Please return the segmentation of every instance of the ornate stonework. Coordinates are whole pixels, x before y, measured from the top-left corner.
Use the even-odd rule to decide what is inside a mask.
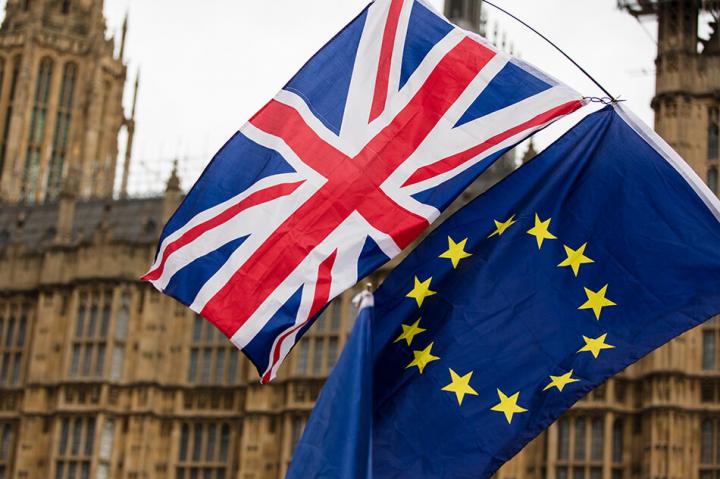
[[[295,349],[272,385],[260,386],[251,367],[216,330],[183,307],[137,280],[152,260],[159,231],[182,197],[175,171],[162,197],[144,199],[112,198],[119,127],[134,129],[134,118],[126,118],[120,106],[126,75],[121,46],[106,39],[101,0],[8,0],[7,16],[0,30],[0,162],[2,166],[0,216],[0,478],[117,479],[274,479],[283,477],[293,449],[324,380],[346,341],[355,313],[350,303],[353,291],[339,297]],[[500,471],[496,477],[507,479],[708,479],[720,476],[720,326],[713,321],[679,338],[590,394]],[[673,0],[656,7],[651,1],[630,6],[636,12],[658,15],[660,26],[655,126],[708,182],[717,190],[717,110],[720,97],[720,40],[717,32],[697,51],[697,6]],[[481,29],[480,1],[447,2],[447,13],[466,26]],[[514,168],[512,157],[496,164],[490,177],[474,185],[459,205]],[[69,65],[76,65],[73,89],[67,82]],[[39,130],[38,118],[43,118],[43,134],[32,140],[29,132]],[[61,143],[55,132],[67,128],[67,140]]]
[[[122,99],[127,71],[122,58],[126,30],[119,44],[105,36],[105,23],[102,12],[102,0],[9,0],[0,33],[0,199],[10,202],[18,201],[34,204],[56,199],[64,179],[71,175],[78,177],[81,198],[103,198],[112,196],[118,150],[117,133],[132,120],[124,117]]]

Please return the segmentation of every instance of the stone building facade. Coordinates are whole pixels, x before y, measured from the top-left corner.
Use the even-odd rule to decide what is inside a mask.
[[[101,0],[8,0],[5,19],[0,30],[0,199],[9,202],[39,203],[57,199],[64,178],[71,176],[77,180],[79,192],[84,196],[103,197],[112,195],[118,152],[117,138],[121,128],[127,128],[130,143],[134,121],[123,114],[122,101],[127,71],[122,59],[126,26],[119,42],[106,38]]]
[[[118,42],[106,38],[101,0],[8,0],[6,19],[0,29],[0,433],[0,479],[142,479],[273,479],[283,477],[308,415],[324,381],[342,349],[353,322],[352,291],[337,298],[295,349],[272,384],[261,387],[250,364],[209,324],[137,279],[151,262],[162,225],[182,199],[178,176],[173,172],[161,197],[126,198],[127,168],[135,115],[125,116],[121,101],[128,73],[122,56],[126,26]],[[501,479],[720,479],[720,325],[713,321],[673,342],[590,394],[497,474]],[[688,0],[627,5],[636,14],[657,14],[661,22],[658,59],[657,130],[717,189],[720,40],[717,32],[697,50],[697,7]],[[480,0],[447,0],[446,14],[466,27],[483,28]],[[113,199],[119,130],[127,127],[129,142],[117,199]],[[508,157],[464,196],[464,202],[513,168],[514,158]]]

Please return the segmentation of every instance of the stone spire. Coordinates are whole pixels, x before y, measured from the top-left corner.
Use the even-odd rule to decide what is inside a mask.
[[[124,61],[124,56],[128,27],[128,19],[130,13],[126,12],[122,26],[121,39],[119,54],[120,61]]]
[[[125,124],[127,131],[127,137],[123,167],[120,192],[120,197],[124,198],[127,197],[127,193],[129,174],[130,164],[132,155],[132,151],[134,139],[136,107],[137,103],[140,75],[140,70],[138,70],[135,81],[132,105],[130,118],[125,119],[124,125]]]
[[[103,0],[8,0],[5,7],[5,17],[0,28],[0,54],[5,60],[5,85],[3,89],[3,108],[0,112],[0,124],[5,125],[0,133],[0,197],[9,202],[41,203],[55,198],[60,188],[63,172],[76,167],[79,181],[78,198],[112,198],[118,155],[117,136],[125,118],[121,100],[126,78],[126,65],[116,57],[116,43],[106,36],[106,23],[102,13]],[[44,112],[43,116],[33,115],[35,110]]]
[[[533,159],[537,154],[537,152],[534,145],[534,141],[533,138],[530,138],[527,150],[526,151],[523,155],[522,158],[522,164],[524,164]]]
[[[181,194],[181,184],[178,172],[178,161],[177,158],[174,162],[172,171],[166,185],[165,195],[163,201],[163,223],[166,223],[180,204]]]

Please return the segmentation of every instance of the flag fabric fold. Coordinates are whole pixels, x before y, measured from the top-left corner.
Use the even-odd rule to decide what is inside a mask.
[[[423,0],[378,0],[371,3],[308,62],[287,85],[222,147],[164,228],[154,262],[144,279],[215,324],[255,365],[264,383],[272,379],[287,354],[328,302],[408,246],[480,174],[511,147],[558,118],[583,106],[582,96],[525,63],[498,50],[478,36],[452,25]]]
[[[370,323],[373,312],[373,296],[364,291],[359,299],[359,312],[353,329],[336,366],[343,374],[333,374],[325,384],[300,441],[295,449],[292,462],[286,475],[287,479],[325,478],[362,479],[371,478],[371,465],[372,389],[372,340]],[[332,445],[331,451],[325,445]]]
[[[670,147],[620,105],[613,105],[589,115],[541,154],[445,221],[416,248],[389,276],[376,293],[372,322],[372,427],[367,436],[351,438],[370,450],[373,478],[487,478],[589,391],[669,340],[720,313],[720,202]],[[316,433],[301,440],[298,452],[309,442],[330,456],[336,445],[322,440],[312,419],[307,427]],[[330,382],[349,373],[345,362],[332,371]],[[327,403],[323,391],[313,417],[322,417]],[[353,421],[335,403],[334,421]],[[326,477],[306,468],[305,478]]]

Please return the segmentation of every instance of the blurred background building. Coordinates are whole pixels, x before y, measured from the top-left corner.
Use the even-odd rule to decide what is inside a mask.
[[[336,299],[292,353],[274,384],[261,387],[250,364],[207,322],[137,279],[151,262],[161,227],[183,197],[176,171],[168,178],[164,195],[150,198],[127,198],[127,174],[135,125],[134,110],[127,116],[121,104],[127,81],[124,47],[127,23],[118,38],[107,39],[102,0],[8,0],[6,16],[0,30],[0,478],[122,479],[281,479],[315,400],[345,341],[353,323],[352,291]],[[501,479],[720,479],[720,324],[713,320],[667,345],[590,394],[496,474]],[[657,91],[653,103],[657,129],[717,193],[720,89],[720,34],[718,30],[718,2],[694,0],[622,1],[620,6],[636,17],[655,16],[658,22]],[[456,23],[487,35],[500,47],[511,50],[496,28],[489,33],[481,0],[447,0],[444,13]],[[516,167],[518,158],[512,152],[468,190],[464,202]],[[714,15],[709,38],[698,38],[698,21],[702,16]],[[122,165],[117,166],[119,132],[128,138]],[[113,192],[116,171],[120,171],[120,189]]]

